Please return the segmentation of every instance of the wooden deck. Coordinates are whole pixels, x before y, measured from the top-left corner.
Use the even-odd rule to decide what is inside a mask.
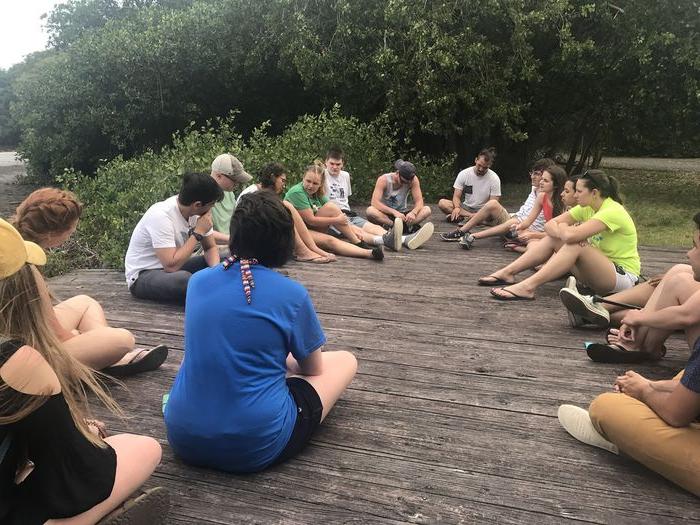
[[[102,302],[113,325],[132,329],[140,345],[169,344],[172,353],[161,370],[125,380],[129,390],[113,392],[131,418],[125,422],[106,416],[111,432],[132,431],[155,436],[164,447],[163,461],[149,484],[167,486],[172,493],[171,523],[564,523],[659,523],[700,522],[697,499],[630,461],[578,443],[561,429],[555,416],[558,405],[565,402],[586,406],[595,395],[606,390],[623,367],[590,363],[582,349],[582,341],[600,338],[598,332],[569,329],[564,311],[556,295],[560,282],[544,286],[535,303],[501,303],[489,298],[487,289],[476,286],[476,279],[514,257],[500,249],[497,240],[485,241],[469,253],[435,238],[417,252],[388,253],[384,263],[345,259],[324,267],[294,262],[283,270],[309,288],[328,337],[327,348],[353,351],[360,361],[359,374],[304,453],[285,464],[256,475],[237,476],[187,466],[174,457],[167,444],[161,412],[161,396],[168,391],[183,355],[183,309],[134,300],[128,293],[121,272],[80,271],[52,280],[51,287],[60,298],[85,292]],[[688,352],[681,338],[671,339],[668,356],[660,365],[636,368],[653,378],[669,377],[683,366]],[[647,249],[642,251],[645,273],[655,273],[685,259],[682,250]]]

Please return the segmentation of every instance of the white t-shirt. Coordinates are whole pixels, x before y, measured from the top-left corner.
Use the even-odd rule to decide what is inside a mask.
[[[518,211],[513,215],[521,222],[527,218],[535,204],[538,193],[536,187],[533,186],[528,197]],[[536,231],[544,231],[545,220],[543,211],[540,212],[529,229]]]
[[[177,194],[165,200],[152,205],[145,213],[133,231],[125,258],[125,273],[127,284],[129,288],[136,280],[140,272],[146,270],[164,268],[156,254],[155,249],[162,248],[179,248],[187,241],[190,227],[194,227],[199,216],[195,215],[185,220],[178,207]],[[212,228],[204,236],[209,236],[213,234]]]
[[[493,196],[501,196],[501,189],[500,180],[497,174],[493,171],[489,169],[485,175],[481,176],[477,175],[473,166],[459,172],[453,186],[454,188],[463,190],[464,205],[468,208],[474,210],[480,210],[488,200]]]
[[[339,176],[335,177],[329,174],[328,170],[326,170],[325,183],[325,188],[326,196],[342,210],[350,210],[349,201],[349,196],[352,194],[350,176],[348,172],[340,170]]]
[[[244,189],[239,195],[239,200],[244,195],[248,194],[253,193],[259,190],[258,184],[252,184]]]

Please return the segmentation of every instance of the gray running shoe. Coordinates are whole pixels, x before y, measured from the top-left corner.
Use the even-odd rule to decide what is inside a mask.
[[[408,249],[413,250],[417,249],[430,239],[434,232],[434,227],[433,223],[429,222],[422,226],[419,230],[412,234],[407,236],[405,240],[404,239],[404,244]]]
[[[591,296],[584,296],[579,293],[576,286],[576,281],[574,277],[570,277],[567,281],[566,286],[560,290],[559,295],[562,302],[569,313],[568,317],[572,327],[578,327],[587,324],[591,324],[601,328],[605,328],[609,326],[610,318],[609,312],[601,305],[594,302]]]
[[[460,247],[461,247],[468,250],[471,249],[476,239],[474,237],[471,233],[466,233],[459,242]]]
[[[403,222],[400,218],[395,218],[394,225],[387,233],[382,236],[384,246],[387,248],[397,252],[401,250],[402,244],[403,226]]]
[[[445,233],[441,233],[440,236],[441,240],[450,242],[454,242],[459,241],[464,234],[464,233],[458,229],[450,232]]]

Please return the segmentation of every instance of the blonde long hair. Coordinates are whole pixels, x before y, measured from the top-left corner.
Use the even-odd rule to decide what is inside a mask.
[[[319,197],[323,197],[325,194],[325,166],[320,160],[316,160],[313,164],[307,166],[304,171],[304,175],[309,172],[312,172],[320,177],[320,185],[318,190],[314,194],[314,196]]]
[[[115,401],[109,396],[91,369],[79,362],[66,351],[47,322],[46,308],[52,308],[42,298],[34,267],[27,264],[16,273],[4,279],[0,279],[0,339],[9,340],[18,340],[37,350],[48,363],[57,376],[65,399],[75,425],[86,438],[95,445],[105,447],[105,443],[91,432],[84,419],[90,415],[86,392],[93,392],[107,408],[121,416],[122,413]],[[11,399],[0,408],[0,425],[10,424],[22,419],[34,411],[48,399],[49,394],[35,396],[7,396]],[[9,389],[9,385],[1,384],[0,391]]]

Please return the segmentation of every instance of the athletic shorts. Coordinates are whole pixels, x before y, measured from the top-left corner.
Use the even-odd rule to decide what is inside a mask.
[[[627,271],[620,266],[616,264],[614,264],[615,273],[616,277],[616,281],[615,288],[609,293],[615,293],[634,287],[639,281],[639,277],[632,273]]]
[[[297,417],[293,431],[287,444],[283,450],[272,464],[279,464],[296,455],[304,449],[311,439],[313,434],[320,425],[322,412],[323,407],[319,395],[310,383],[302,378],[298,377],[291,377],[286,379],[287,385],[291,393],[297,407]]]
[[[341,209],[341,210],[347,217],[349,223],[358,227],[361,228],[369,221],[355,212],[351,210]]]

